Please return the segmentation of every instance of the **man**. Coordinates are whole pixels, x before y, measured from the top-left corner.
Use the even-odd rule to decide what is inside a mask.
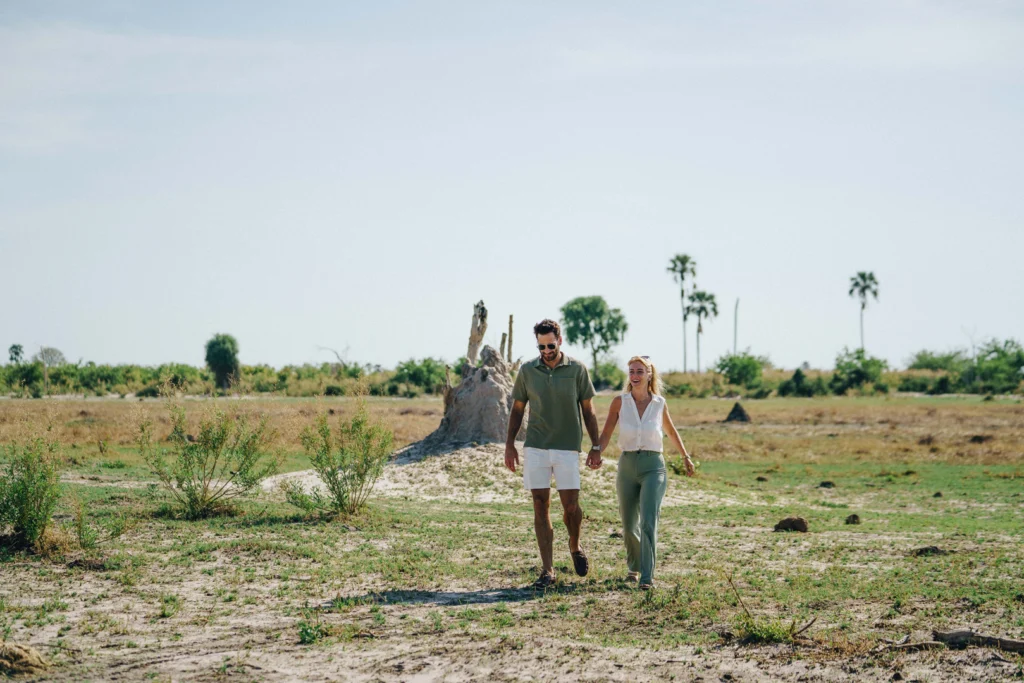
[[[526,406],[530,403],[530,415],[523,456],[523,480],[533,499],[535,529],[543,569],[534,586],[542,589],[554,583],[553,554],[553,528],[549,513],[551,479],[553,474],[563,510],[563,520],[568,531],[570,552],[577,575],[584,576],[590,571],[588,558],[580,544],[580,532],[583,514],[579,504],[580,475],[579,458],[584,423],[593,446],[586,459],[587,466],[595,470],[601,464],[598,425],[591,403],[595,392],[586,366],[560,352],[562,341],[559,323],[546,319],[534,326],[540,356],[520,367],[513,389],[514,402],[510,416],[505,453],[505,466],[514,473],[520,460],[514,441],[521,427]]]

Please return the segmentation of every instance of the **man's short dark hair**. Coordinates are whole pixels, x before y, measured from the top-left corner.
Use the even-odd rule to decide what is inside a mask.
[[[561,330],[558,322],[550,319],[545,319],[534,326],[534,330],[535,336],[539,336],[554,333],[556,337],[561,338]]]

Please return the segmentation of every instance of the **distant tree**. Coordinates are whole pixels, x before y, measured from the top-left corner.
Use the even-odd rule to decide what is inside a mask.
[[[208,367],[214,375],[218,388],[225,389],[229,388],[232,382],[237,380],[240,376],[240,366],[238,358],[238,343],[233,336],[226,334],[217,334],[207,342],[205,348],[205,359]]]
[[[23,347],[19,344],[14,344],[9,347],[9,359],[12,364],[20,364],[24,357]]]
[[[38,353],[33,358],[33,360],[42,362],[47,367],[54,367],[67,363],[66,358],[60,350],[50,347],[42,347]]]
[[[764,357],[755,356],[747,350],[742,353],[726,355],[719,359],[716,366],[717,371],[725,376],[729,383],[753,388],[760,383],[764,367],[769,364],[768,359]]]
[[[878,301],[879,284],[873,272],[860,271],[854,276],[850,278],[850,283],[849,296],[859,298],[861,303],[860,312],[860,321],[861,349],[865,349],[864,340],[864,311],[867,307],[868,299],[871,295]]]
[[[687,278],[695,278],[696,272],[696,261],[686,254],[676,254],[670,261],[667,271],[673,275],[674,281],[678,284],[682,309],[683,331],[683,371],[687,372],[687,352],[686,323],[689,315],[689,311],[686,300],[686,291]]]
[[[689,295],[689,304],[687,307],[688,313],[696,316],[698,320],[697,337],[697,372],[700,372],[700,339],[703,332],[703,327],[702,323],[704,319],[712,319],[718,316],[718,309],[716,299],[714,295],[704,291],[696,290]]]
[[[626,320],[620,309],[611,309],[601,296],[577,297],[568,302],[561,308],[564,324],[563,329],[566,341],[571,344],[580,344],[588,347],[592,355],[591,372],[597,372],[599,354],[607,353],[614,346],[622,342],[628,327]]]

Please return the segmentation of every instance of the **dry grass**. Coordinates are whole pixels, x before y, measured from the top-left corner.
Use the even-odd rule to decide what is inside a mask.
[[[1019,477],[1024,477],[1024,407],[1019,402],[965,398],[823,398],[745,402],[754,424],[723,425],[731,400],[673,400],[669,406],[687,444],[703,464],[696,480],[672,476],[659,532],[658,590],[643,594],[626,586],[614,491],[615,450],[602,470],[583,473],[585,542],[594,569],[585,580],[572,575],[555,502],[557,588],[541,594],[523,588],[538,572],[530,508],[518,478],[500,469],[500,445],[388,468],[379,497],[358,517],[330,524],[307,519],[270,494],[232,516],[189,523],[161,514],[162,494],[147,490],[142,469],[105,470],[96,463],[133,458],[130,444],[100,455],[95,440],[132,442],[137,409],[169,428],[161,402],[98,401],[0,401],[0,442],[22,437],[51,424],[58,439],[90,452],[69,485],[97,515],[114,515],[129,505],[139,506],[139,524],[93,565],[59,563],[19,554],[0,562],[0,634],[35,646],[55,662],[50,679],[189,680],[354,680],[570,678],[597,680],[745,680],[891,680],[894,670],[910,681],[998,680],[1021,674],[1023,659],[995,662],[990,652],[878,653],[877,644],[936,626],[963,626],[1014,638],[1024,633],[1024,600],[1018,584],[1024,564]],[[744,611],[723,577],[729,571],[750,613],[769,624],[817,621],[803,644],[737,646],[721,641],[716,624],[736,625]],[[297,435],[323,407],[348,415],[350,399],[233,401],[231,408],[269,413],[281,447],[297,449]],[[370,409],[397,429],[399,444],[417,440],[435,428],[442,414],[439,400],[373,400]],[[772,523],[793,513],[809,519],[809,534],[772,533]],[[917,558],[909,551],[930,544],[954,551],[946,556]],[[864,518],[859,526],[842,523],[851,511]],[[602,395],[598,402],[602,422],[610,397]]]

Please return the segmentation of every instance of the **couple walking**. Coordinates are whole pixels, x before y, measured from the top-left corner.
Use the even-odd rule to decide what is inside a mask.
[[[546,319],[534,326],[540,357],[522,365],[516,378],[505,452],[505,466],[514,473],[521,461],[525,488],[532,493],[535,530],[543,568],[534,586],[542,588],[555,583],[553,564],[553,528],[550,518],[550,484],[553,475],[563,510],[563,519],[569,534],[569,548],[576,574],[584,577],[589,571],[589,559],[579,540],[583,515],[579,502],[580,482],[579,457],[584,424],[593,445],[586,458],[587,468],[598,469],[617,423],[621,452],[617,475],[617,492],[628,566],[626,580],[646,589],[653,588],[658,518],[668,478],[661,445],[665,432],[684,457],[687,475],[693,475],[693,464],[669,416],[665,400],[660,394],[656,369],[647,356],[635,356],[629,360],[629,380],[626,391],[613,399],[601,436],[592,403],[595,392],[586,366],[561,352],[562,339],[558,322]],[[529,402],[530,414],[522,461],[514,444]]]

